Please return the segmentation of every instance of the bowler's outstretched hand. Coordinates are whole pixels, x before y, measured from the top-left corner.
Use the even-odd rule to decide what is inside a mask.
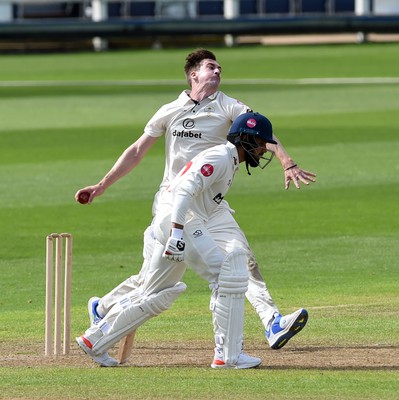
[[[313,173],[302,169],[298,166],[296,166],[285,170],[285,189],[288,190],[290,186],[292,180],[294,184],[297,189],[300,189],[300,182],[302,182],[302,184],[309,185],[310,182],[316,182],[316,174]]]

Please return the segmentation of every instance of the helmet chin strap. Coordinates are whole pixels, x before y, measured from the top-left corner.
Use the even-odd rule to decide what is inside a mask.
[[[252,154],[251,153],[251,152],[246,150],[245,153],[245,158],[246,168],[249,176],[250,175],[251,175],[249,168],[250,167],[254,168],[259,167],[259,160],[256,160]]]
[[[251,152],[256,146],[256,141],[252,138],[247,142],[241,142],[241,144],[245,152],[245,162],[248,175],[252,175],[251,174],[248,166],[255,167],[259,166],[259,161],[255,160]]]
[[[251,174],[249,170],[249,164],[247,158],[247,154],[246,152],[246,157],[245,162],[248,175],[252,175]]]

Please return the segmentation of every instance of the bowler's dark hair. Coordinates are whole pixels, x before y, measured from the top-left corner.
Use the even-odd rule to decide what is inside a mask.
[[[214,53],[208,50],[200,48],[189,54],[186,58],[186,62],[184,68],[184,69],[188,84],[189,84],[191,88],[191,82],[190,75],[191,71],[199,68],[201,64],[201,62],[205,59],[210,59],[216,61],[216,57]]]

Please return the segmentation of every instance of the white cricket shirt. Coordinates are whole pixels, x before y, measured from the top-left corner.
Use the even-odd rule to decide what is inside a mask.
[[[189,96],[190,90],[182,92],[176,100],[161,107],[146,125],[144,132],[153,137],[159,137],[165,134],[165,167],[163,180],[160,188],[167,186],[170,180],[174,178],[185,164],[202,151],[213,146],[226,143],[227,133],[233,121],[240,115],[250,110],[248,106],[235,99],[230,97],[219,91],[213,94],[199,103],[193,101]]]
[[[186,165],[172,181],[168,188],[161,195],[161,203],[166,203],[172,207],[171,217],[171,221],[183,225],[185,224],[187,213],[194,214],[204,221],[207,221],[211,215],[221,202],[232,184],[235,173],[238,169],[239,165],[238,153],[236,147],[232,144],[228,142],[222,145],[215,146],[200,153],[190,161]]]

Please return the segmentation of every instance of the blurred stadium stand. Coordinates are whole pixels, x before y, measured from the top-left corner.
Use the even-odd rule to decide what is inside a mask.
[[[229,44],[233,44],[236,37],[246,35],[280,35],[361,33],[365,36],[370,33],[399,33],[399,0],[132,0],[128,1],[106,0],[62,0],[0,0],[0,43],[29,43],[49,41],[58,43],[90,41],[95,37],[104,43],[117,42],[124,44],[140,44],[147,45],[156,42],[179,44],[186,44],[195,41],[213,40],[226,42],[226,36],[230,37]]]

